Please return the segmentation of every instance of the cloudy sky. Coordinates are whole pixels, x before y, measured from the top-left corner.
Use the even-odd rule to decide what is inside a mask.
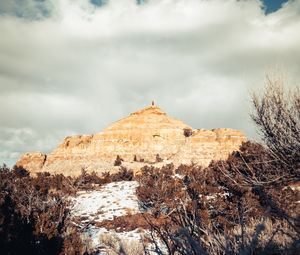
[[[0,163],[5,162],[11,166],[22,153],[29,151],[50,152],[66,135],[77,134],[89,134],[99,132],[113,121],[150,104],[152,100],[170,115],[180,119],[195,128],[229,127],[242,130],[249,138],[257,139],[256,131],[248,116],[251,109],[249,91],[254,90],[259,92],[263,87],[266,74],[283,76],[289,86],[298,86],[300,81],[300,0],[289,1],[273,0],[268,1],[248,0],[152,0],[145,1],[123,0],[0,0]]]

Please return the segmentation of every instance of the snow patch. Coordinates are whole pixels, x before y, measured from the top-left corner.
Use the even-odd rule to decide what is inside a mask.
[[[94,221],[100,222],[104,220],[113,220],[113,218],[129,214],[130,213],[134,214],[140,212],[139,207],[138,200],[135,193],[138,186],[138,183],[135,181],[123,181],[119,182],[115,182],[104,185],[100,190],[80,192],[77,197],[71,198],[73,206],[71,209],[72,216],[79,217],[85,217],[87,222]]]

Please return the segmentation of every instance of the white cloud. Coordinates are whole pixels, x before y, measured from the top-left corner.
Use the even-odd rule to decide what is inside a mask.
[[[277,12],[266,16],[261,8],[260,1],[213,0],[209,1],[191,0],[153,0],[143,6],[136,6],[132,0],[111,0],[109,4],[98,9],[87,1],[61,0],[44,1],[45,6],[38,5],[33,1],[26,0],[22,5],[22,15],[19,14],[21,8],[12,1],[1,1],[0,8],[3,14],[0,18],[0,115],[1,129],[18,131],[11,133],[3,132],[0,145],[1,152],[0,160],[16,159],[20,152],[35,150],[48,151],[56,146],[65,135],[76,133],[96,133],[113,121],[149,104],[153,99],[172,116],[179,118],[196,128],[230,127],[240,129],[252,137],[256,134],[248,119],[249,107],[249,88],[261,88],[266,71],[279,67],[282,72],[286,72],[291,83],[299,82],[300,46],[300,1],[291,1]],[[25,135],[18,130],[29,130],[33,135]],[[15,13],[24,18],[14,16]]]

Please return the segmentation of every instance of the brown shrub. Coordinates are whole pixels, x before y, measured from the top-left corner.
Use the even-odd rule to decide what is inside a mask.
[[[285,187],[288,177],[281,178],[280,173],[284,172],[284,166],[267,150],[259,144],[247,142],[242,145],[239,152],[233,152],[226,161],[212,162],[210,166],[205,169],[195,166],[180,166],[175,172],[185,176],[180,180],[173,176],[174,169],[163,169],[145,168],[138,180],[140,185],[136,192],[143,206],[150,209],[156,219],[164,219],[157,222],[150,218],[149,224],[153,232],[162,238],[170,254],[176,251],[182,254],[197,254],[201,253],[218,254],[227,249],[229,254],[237,254],[253,248],[257,253],[270,251],[270,245],[264,245],[258,237],[263,233],[265,227],[261,224],[257,224],[257,229],[249,235],[244,232],[254,218],[264,218],[279,225],[284,222],[289,224],[286,235],[291,235],[293,240],[288,244],[290,251],[295,251],[299,241],[299,216],[300,206],[298,202],[300,193]],[[286,248],[277,240],[273,247],[274,252],[281,251]],[[275,242],[274,236],[269,232],[265,232],[265,239],[271,243]],[[233,236],[233,229],[243,228],[243,234],[239,237]],[[221,238],[225,243],[220,246]],[[230,240],[227,247],[226,240]]]
[[[74,183],[74,187],[75,185],[76,189],[87,190],[94,189],[96,185],[97,186],[101,186],[103,184],[107,183],[105,178],[100,178],[102,177],[98,176],[96,172],[89,173],[84,169],[82,169],[81,175],[75,178]]]
[[[156,163],[162,162],[163,160],[158,153],[157,155],[156,153]]]
[[[45,250],[44,254],[50,254],[59,253],[62,249],[62,236],[65,220],[68,213],[65,201],[54,195],[49,193],[47,189],[50,186],[42,187],[36,184],[34,179],[25,174],[20,175],[20,172],[15,170],[11,171],[3,167],[0,171],[0,220],[1,224],[0,231],[0,245],[2,254],[16,254],[20,253],[33,254],[38,254]]]
[[[284,169],[286,173],[298,179],[300,178],[300,91],[299,87],[295,87],[294,89],[286,90],[283,85],[283,81],[280,79],[271,79],[267,77],[266,87],[263,93],[259,95],[256,93],[252,93],[252,100],[254,111],[251,116],[261,133],[264,141],[270,150],[278,160],[282,161],[286,165]]]
[[[123,160],[118,154],[115,160],[114,165],[115,166],[121,166]]]
[[[185,128],[183,131],[183,133],[185,137],[189,137],[192,136],[193,132],[192,129],[188,128]]]
[[[102,233],[100,236],[100,243],[104,244],[106,248],[106,253],[109,255],[120,255],[118,254],[127,255],[144,255],[145,253],[144,246],[142,240],[122,240],[118,237],[116,233],[109,232],[107,233]]]
[[[0,170],[0,245],[2,254],[55,254],[64,253],[64,242],[68,237],[66,230],[69,224],[68,219],[69,212],[67,208],[68,203],[61,194],[50,192],[53,187],[52,178],[47,174],[39,174],[35,179],[21,171],[14,169],[12,171],[3,166]]]
[[[156,216],[163,212],[167,213],[170,209],[169,203],[171,206],[175,201],[180,199],[180,194],[182,190],[182,181],[174,178],[173,179],[174,165],[170,164],[170,165],[165,166],[160,169],[146,166],[141,169],[141,174],[136,177],[140,185],[137,189],[137,195],[139,199],[141,207],[145,210],[151,210]]]
[[[145,229],[149,229],[149,225],[145,217],[150,217],[151,219],[155,219],[150,215],[152,214],[147,214],[137,213],[139,214],[135,214],[131,215],[132,214],[122,216],[114,217],[114,219],[112,220],[105,220],[101,222],[97,222],[95,225],[98,227],[103,227],[109,230],[115,230],[118,232],[126,232],[134,230],[138,228]]]
[[[134,177],[134,174],[132,170],[126,168],[121,166],[120,171],[114,174],[111,174],[110,177],[110,182],[125,181],[132,181]]]

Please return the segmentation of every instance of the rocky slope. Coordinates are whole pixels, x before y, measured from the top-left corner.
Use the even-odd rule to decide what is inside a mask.
[[[142,165],[156,163],[158,158],[163,161],[158,164],[163,164],[172,162],[175,164],[188,164],[192,162],[200,164],[204,166],[208,165],[211,160],[224,159],[234,150],[237,150],[242,142],[246,140],[245,136],[239,131],[235,130],[222,128],[210,130],[194,129],[179,120],[174,119],[170,117],[157,106],[150,106],[131,114],[127,117],[120,120],[112,124],[101,132],[94,135],[82,135],[66,137],[64,140],[54,151],[47,155],[37,152],[24,154],[16,164],[17,166],[21,166],[33,173],[44,171],[48,171],[52,173],[62,173],[66,175],[76,175],[80,174],[82,168],[92,171],[100,172],[118,170],[114,166],[114,162],[118,154],[124,160],[122,164],[135,170],[139,169]]]

